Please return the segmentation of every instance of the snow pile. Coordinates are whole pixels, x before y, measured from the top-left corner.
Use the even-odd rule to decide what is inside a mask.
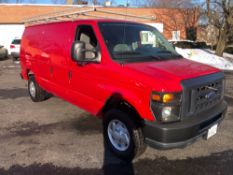
[[[232,63],[233,61],[233,55],[225,52],[223,54],[224,59],[225,58],[232,59]],[[216,52],[213,50],[207,49],[207,51],[212,53],[213,54]]]
[[[233,63],[227,60],[222,57],[217,56],[206,50],[198,49],[187,49],[177,48],[176,46],[176,51],[185,58],[190,59],[190,60],[198,62],[212,66],[223,70],[233,70]]]
[[[233,59],[233,55],[228,53],[223,53],[223,57],[231,59]]]

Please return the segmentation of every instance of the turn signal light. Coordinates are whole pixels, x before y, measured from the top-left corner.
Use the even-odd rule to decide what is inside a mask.
[[[152,98],[151,96],[152,100],[159,102],[161,101],[161,98],[159,94],[152,94]]]
[[[171,102],[175,99],[174,94],[168,93],[169,94],[164,94],[163,97],[163,103],[170,103]]]
[[[176,98],[175,94],[171,93],[164,93],[164,94],[153,92],[151,96],[151,99],[154,101],[162,103],[170,103],[175,101],[176,99]]]

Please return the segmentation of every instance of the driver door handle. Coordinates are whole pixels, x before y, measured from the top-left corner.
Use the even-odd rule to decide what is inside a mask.
[[[71,80],[72,76],[72,71],[68,71],[68,79]]]

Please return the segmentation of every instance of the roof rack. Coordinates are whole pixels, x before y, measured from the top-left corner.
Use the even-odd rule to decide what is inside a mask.
[[[44,14],[46,15],[41,15],[26,19],[23,21],[25,24],[27,26],[39,24],[55,22],[59,21],[63,21],[74,20],[78,18],[84,18],[84,19],[92,17],[91,18],[113,19],[117,19],[126,20],[126,18],[130,18],[130,20],[134,20],[139,19],[148,20],[152,21],[155,20],[155,17],[150,15],[144,16],[139,16],[131,14],[125,13],[116,12],[105,10],[100,9],[95,7],[91,8],[90,8],[83,10],[74,10],[70,8],[66,10],[52,13]],[[109,17],[105,15],[107,14],[110,14],[114,16],[115,17]],[[102,14],[106,14],[104,15],[100,15]],[[120,19],[119,17],[120,15]]]

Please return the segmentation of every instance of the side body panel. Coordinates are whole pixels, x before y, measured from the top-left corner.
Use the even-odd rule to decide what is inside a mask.
[[[69,45],[71,40],[69,33],[69,28],[71,23],[64,24],[62,23],[56,23],[54,24],[41,25],[29,27],[28,26],[25,30],[22,41],[21,55],[21,60],[22,74],[25,79],[27,79],[27,71],[29,70],[34,73],[36,79],[39,84],[43,88],[47,91],[61,97],[66,97],[67,88],[68,82],[68,64],[67,60],[70,54],[70,49]]]

